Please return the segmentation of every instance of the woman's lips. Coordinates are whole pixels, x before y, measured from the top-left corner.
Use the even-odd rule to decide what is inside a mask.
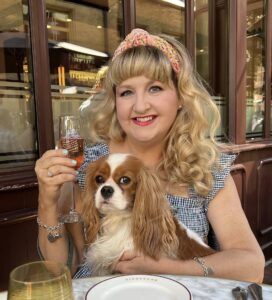
[[[151,116],[137,117],[132,118],[133,123],[140,126],[147,126],[151,124],[152,124],[156,117],[155,115],[149,115]]]

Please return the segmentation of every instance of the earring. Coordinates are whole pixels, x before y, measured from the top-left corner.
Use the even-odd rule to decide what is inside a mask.
[[[179,105],[177,110],[180,111],[182,109],[182,105]]]

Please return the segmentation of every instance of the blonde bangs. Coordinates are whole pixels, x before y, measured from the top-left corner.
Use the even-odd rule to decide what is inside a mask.
[[[154,47],[150,46],[140,46],[133,48],[129,49],[117,56],[113,62],[112,62],[110,70],[108,74],[108,79],[112,86],[114,88],[121,83],[126,80],[133,77],[141,76],[145,76],[152,80],[159,81],[168,85],[169,86],[173,85],[173,81],[175,77],[174,72],[170,63],[169,59],[164,55],[162,51]]]

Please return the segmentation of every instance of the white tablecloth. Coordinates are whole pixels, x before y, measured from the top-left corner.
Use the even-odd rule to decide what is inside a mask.
[[[229,280],[212,278],[208,278],[195,276],[168,276],[168,275],[164,277],[168,277],[180,282],[188,288],[192,294],[193,300],[233,300],[232,289],[238,286],[245,288],[251,283]],[[108,277],[92,277],[94,278],[79,279],[73,280],[73,285],[75,300],[85,300],[85,296],[90,287]],[[263,293],[263,300],[272,300],[272,285],[262,285]],[[249,293],[248,300],[252,300],[253,299]]]
[[[7,292],[0,292],[0,300],[6,300],[7,298]]]
[[[212,278],[208,278],[193,276],[165,276],[176,280],[180,282],[186,286],[191,292],[194,300],[234,300],[231,290],[235,287],[239,286],[245,288],[251,283],[229,280]],[[79,279],[73,280],[73,287],[75,298],[75,300],[84,300],[86,292],[95,284],[109,277],[92,277],[94,278]],[[263,300],[272,300],[272,285],[262,285],[263,293]],[[7,300],[7,292],[0,292],[0,300]],[[252,300],[253,299],[249,293],[248,300]]]

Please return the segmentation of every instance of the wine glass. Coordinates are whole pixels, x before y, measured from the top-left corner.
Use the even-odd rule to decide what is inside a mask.
[[[62,300],[74,300],[72,289],[71,275],[68,267],[60,263],[51,261],[38,261],[25,264],[18,267],[11,271],[9,280],[8,295],[8,300],[51,300],[55,299]]]
[[[65,116],[60,116],[59,121],[59,141],[61,148],[68,150],[68,156],[76,161],[77,163],[75,167],[76,171],[80,167],[83,161],[84,145],[85,142],[82,136],[82,122],[80,117],[71,115]],[[70,185],[71,197],[71,206],[68,214],[60,216],[60,221],[64,223],[73,223],[80,222],[81,218],[79,214],[75,211],[74,190],[74,182],[70,182],[65,185]]]

